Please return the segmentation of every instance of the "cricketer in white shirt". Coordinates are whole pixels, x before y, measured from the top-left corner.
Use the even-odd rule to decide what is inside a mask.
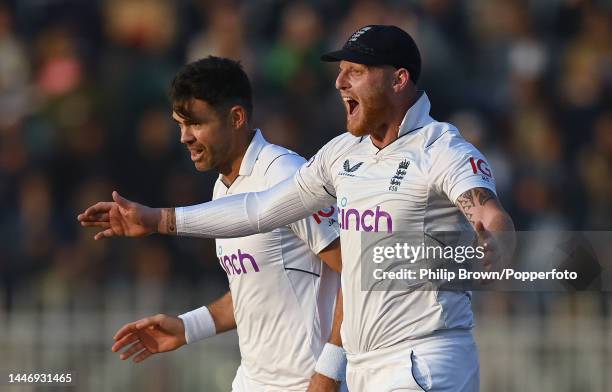
[[[264,233],[236,238],[216,239],[216,250],[220,266],[227,273],[232,298],[241,356],[241,364],[232,385],[233,392],[284,391],[306,391],[319,354],[330,335],[336,295],[340,284],[340,277],[316,256],[339,236],[335,207],[329,205],[303,219]],[[221,180],[221,174],[214,187],[213,200],[245,192],[263,191],[292,176],[306,159],[287,149],[267,142],[257,129],[241,163],[239,175],[229,188]],[[194,343],[193,337],[198,335],[198,310],[180,316],[185,324],[185,333],[188,343]]]
[[[175,209],[178,235],[213,237],[238,236],[267,231],[307,216],[337,201],[339,209],[338,218],[341,226],[343,311],[342,338],[348,359],[347,380],[350,391],[408,391],[426,389],[432,384],[432,374],[438,378],[436,390],[453,391],[477,391],[479,370],[477,352],[470,330],[473,325],[470,294],[466,292],[429,290],[393,291],[363,291],[361,287],[361,234],[365,232],[472,230],[470,223],[454,203],[462,193],[474,188],[486,188],[495,193],[495,181],[484,156],[472,145],[465,140],[453,125],[436,121],[429,115],[430,103],[425,92],[419,92],[419,98],[406,113],[396,140],[382,149],[377,149],[368,136],[358,137],[346,132],[330,141],[290,179],[267,191],[239,195],[204,204]],[[396,176],[398,168],[402,169],[402,179]],[[410,378],[398,368],[413,373]],[[445,369],[442,373],[433,367]]]

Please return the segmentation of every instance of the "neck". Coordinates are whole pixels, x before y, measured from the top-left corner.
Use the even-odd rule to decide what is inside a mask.
[[[221,180],[228,188],[234,181],[238,177],[242,161],[246,152],[255,133],[254,131],[249,131],[245,130],[238,134],[243,135],[237,142],[229,152],[230,159],[224,164],[219,167],[218,170],[221,175]]]
[[[381,149],[390,144],[398,138],[400,126],[408,110],[413,106],[416,101],[416,94],[413,94],[406,99],[401,100],[398,105],[395,105],[389,117],[389,120],[384,123],[375,131],[370,134],[371,141],[377,148]]]

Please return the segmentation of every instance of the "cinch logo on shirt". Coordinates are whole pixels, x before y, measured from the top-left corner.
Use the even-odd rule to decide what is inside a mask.
[[[392,233],[392,217],[388,212],[381,210],[380,206],[376,206],[375,210],[368,209],[362,211],[352,208],[344,208],[347,204],[347,198],[342,198],[339,208],[338,216],[340,223],[340,228],[343,230],[350,230],[354,228],[355,231],[376,232],[380,231],[380,224],[383,219],[386,224],[386,230],[388,233]]]
[[[229,275],[239,275],[245,273],[245,275],[248,271],[245,265],[245,260],[250,262],[251,268],[254,272],[259,272],[259,268],[255,259],[252,255],[249,254],[238,249],[237,254],[223,255],[219,255],[218,258],[221,266],[225,271]],[[246,265],[249,266],[248,262]]]

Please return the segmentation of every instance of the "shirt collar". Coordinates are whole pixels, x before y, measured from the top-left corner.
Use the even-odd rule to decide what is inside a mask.
[[[264,138],[259,128],[257,128],[248,148],[244,156],[243,157],[239,171],[239,175],[243,176],[250,175],[258,158],[261,151],[268,143]]]
[[[431,105],[426,93],[420,89],[417,93],[418,99],[407,111],[400,125],[398,133],[398,138],[424,126],[434,120],[429,115]]]

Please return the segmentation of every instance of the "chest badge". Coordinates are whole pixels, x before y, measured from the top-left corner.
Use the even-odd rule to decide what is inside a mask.
[[[362,166],[363,162],[359,162],[351,166],[350,162],[347,158],[344,162],[343,167],[343,171],[342,171],[337,175],[344,176],[349,176],[354,177],[355,175],[351,173],[355,172]]]
[[[400,162],[396,171],[390,181],[389,191],[397,191],[399,187],[407,172],[407,170],[411,162],[405,159],[401,162]]]

